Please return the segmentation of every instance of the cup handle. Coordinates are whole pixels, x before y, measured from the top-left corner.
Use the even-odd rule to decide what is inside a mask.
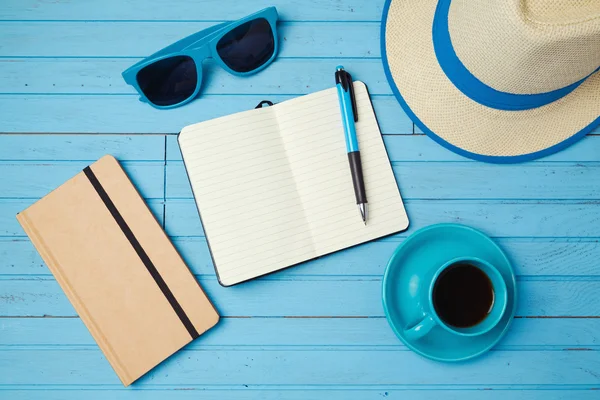
[[[428,334],[431,330],[436,324],[433,318],[429,313],[423,319],[414,326],[404,331],[405,337],[410,340],[415,340],[419,339]]]

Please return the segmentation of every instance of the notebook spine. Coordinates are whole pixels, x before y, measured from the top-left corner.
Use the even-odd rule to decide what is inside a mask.
[[[91,316],[84,304],[73,290],[68,280],[62,272],[60,264],[54,256],[33,224],[29,220],[25,211],[17,214],[16,218],[24,230],[48,267],[80,317],[115,370],[120,379],[125,386],[127,386],[134,381],[129,374],[102,332]]]

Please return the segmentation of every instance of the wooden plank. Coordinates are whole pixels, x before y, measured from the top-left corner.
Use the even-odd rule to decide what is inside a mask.
[[[148,385],[283,385],[287,384],[302,385],[414,385],[417,381],[421,385],[525,385],[565,383],[584,385],[597,385],[600,373],[600,359],[596,352],[542,351],[514,352],[494,351],[472,362],[453,365],[427,360],[412,352],[398,351],[362,351],[358,350],[316,351],[275,350],[271,351],[254,350],[226,351],[221,350],[191,351],[184,350],[177,353],[138,381],[134,387],[141,389]],[[60,385],[84,384],[93,385],[118,385],[119,381],[99,350],[4,350],[0,359],[0,366],[5,370],[10,367],[11,374],[0,375],[0,384],[26,385],[30,384],[43,385],[47,384]]]
[[[521,165],[504,164],[500,165],[488,164],[476,164],[472,162],[430,162],[426,163],[414,162],[401,162],[393,165],[393,170],[401,191],[403,199],[476,199],[480,200],[507,199],[529,200],[536,199],[585,199],[594,200],[600,198],[600,165],[579,163],[573,164],[533,164],[526,168]],[[193,198],[188,179],[183,163],[174,161],[167,164],[167,198]]]
[[[554,390],[513,390],[495,387],[493,389],[490,385],[468,389],[401,389],[385,387],[338,389],[340,388],[300,388],[292,389],[280,386],[257,390],[244,387],[240,390],[228,390],[226,396],[228,400],[304,400],[308,398],[315,400],[378,400],[382,399],[399,400],[407,399],[416,400],[503,400],[507,399],[516,400],[562,400],[567,399],[590,400],[597,400],[597,388],[565,389],[559,386]],[[99,399],[124,400],[134,399],[139,400],[162,400],[166,398],[178,400],[197,400],[201,389],[201,399],[206,400],[221,400],[225,397],[223,389],[214,389],[189,386],[169,389],[143,390],[119,389],[107,388],[97,389],[93,386],[82,386],[77,388],[85,391],[85,398],[91,400]],[[37,395],[43,394],[43,398],[47,400],[80,400],[82,395],[77,390],[48,388],[38,389],[10,389],[0,392],[7,398],[14,400],[25,399],[29,400]]]
[[[572,276],[576,275],[593,276],[600,276],[598,261],[600,257],[600,247],[596,241],[583,242],[575,241],[516,239],[498,239],[497,241],[510,257],[517,274],[524,276]],[[397,240],[386,240],[369,243],[329,255],[281,272],[273,276],[285,279],[294,276],[381,276],[391,255],[403,239]],[[200,275],[214,276],[214,268],[205,239],[177,238],[173,242],[194,273]],[[26,255],[18,257],[13,264],[17,264],[21,258],[27,260],[15,271],[32,272],[39,271],[36,262]],[[0,271],[3,271],[2,264],[0,260]]]
[[[392,349],[407,349],[394,334],[385,318],[223,318],[217,326],[186,347],[188,349],[205,349],[227,347],[239,349],[251,346],[269,349],[280,347],[302,346],[310,348],[321,347],[371,347],[375,350],[382,346]],[[563,319],[559,318],[520,318],[514,320],[509,332],[496,349],[581,349],[598,347],[597,333],[600,329],[600,319],[570,318]],[[0,322],[0,348],[10,346],[88,346],[95,347],[96,343],[81,320],[77,318],[3,318]]]
[[[472,160],[468,159],[450,151],[424,135],[398,136],[385,136],[384,139],[389,156],[391,160],[413,162],[466,162],[477,163],[480,167],[482,164]],[[594,136],[586,136],[580,141],[564,150],[546,157],[533,161],[533,163],[542,162],[600,162],[600,137]],[[167,137],[170,150],[175,137]],[[525,169],[523,163],[518,165]]]
[[[505,165],[476,164],[471,162],[438,163],[430,162],[425,165],[418,163],[401,163],[394,166],[396,177],[399,182],[405,199],[444,199],[448,198],[471,199],[597,199],[599,194],[595,182],[598,178],[598,164],[535,164],[526,169],[521,166]],[[0,193],[1,197],[13,197],[34,198],[41,197],[81,170],[87,163],[32,163],[0,163],[0,185],[5,188]],[[126,170],[138,186],[146,198],[163,198],[162,161],[154,163],[123,163]],[[170,162],[167,169],[167,197],[172,198],[191,198],[192,196],[182,162]],[[12,153],[15,158],[20,158],[27,150],[15,149]],[[162,152],[160,140],[155,143],[155,153]],[[0,143],[6,138],[11,138],[11,135],[0,136]],[[494,183],[490,183],[488,178],[495,175]],[[449,187],[446,183],[453,180],[454,184]],[[47,136],[43,141],[50,145]],[[7,152],[13,147],[9,143]]]
[[[463,157],[446,149],[424,135],[384,135],[383,138],[390,160],[397,162],[469,162],[480,166],[484,164]],[[582,140],[562,151],[532,162],[532,163],[545,162],[600,162],[600,137],[594,136],[586,136]],[[176,134],[166,136],[167,143],[166,156],[168,161],[182,161]]]
[[[0,57],[145,57],[161,49],[186,36],[215,25],[215,22],[97,22],[93,21],[81,22],[22,22],[0,21],[0,30],[4,36],[3,44],[0,48]],[[378,22],[331,22],[326,24],[318,22],[280,22],[277,27],[280,44],[279,57],[324,57],[335,58],[360,57],[380,57],[380,26]]]
[[[257,316],[275,317],[284,316],[305,316],[380,317],[384,315],[381,303],[381,277],[373,278],[314,279],[288,280],[258,279],[235,287],[223,288],[214,278],[200,279],[201,284],[222,316],[252,317]],[[563,280],[527,280],[518,282],[518,293],[519,297],[517,315],[524,316],[560,317],[565,316],[600,316],[600,280],[586,281],[561,279]],[[20,279],[3,279],[0,286],[0,316],[76,316],[71,305],[56,282],[51,279]]]
[[[401,162],[462,162],[475,163],[479,166],[484,164],[463,157],[441,146],[426,136],[417,134],[413,135],[384,135],[383,138],[390,161]],[[545,162],[600,162],[600,137],[588,135],[578,142],[564,150],[544,158],[532,161],[532,163]],[[182,161],[176,134],[166,136],[167,144],[166,155],[167,161]]]
[[[4,238],[0,240],[0,275],[24,275],[49,274],[50,272],[41,258],[33,245],[28,239],[22,238]],[[21,230],[20,234],[25,234]]]
[[[135,95],[0,95],[0,120],[2,120],[1,132],[13,133],[44,132],[57,133],[166,133],[174,134],[180,131],[184,126],[206,120],[254,108],[261,101],[265,99],[264,94],[235,96],[225,95],[202,95],[195,101],[185,106],[169,110],[158,110],[138,101]],[[412,122],[404,112],[399,104],[393,96],[371,96],[382,132],[386,134],[412,134]],[[275,102],[280,102],[296,96],[272,95],[270,99]]]
[[[107,154],[111,154],[121,161],[145,161],[164,160],[165,154],[165,137],[160,135],[26,135],[0,135],[0,161],[85,161],[92,162]]]
[[[4,77],[1,92],[6,94],[19,93],[66,94],[134,94],[135,90],[122,79],[121,72],[140,59],[128,58],[94,58],[90,59],[70,58],[21,58],[21,59],[0,59],[0,76]],[[279,58],[265,71],[250,77],[238,77],[231,75],[213,61],[208,61],[203,64],[202,94],[234,94],[295,95],[306,94],[334,86],[333,73],[340,60],[334,59]],[[385,76],[381,59],[349,59],[343,61],[344,67],[351,72],[354,79],[366,81],[371,94],[393,94]]]
[[[497,239],[498,244],[504,249],[511,258],[517,274],[521,276],[600,276],[598,261],[600,257],[600,248],[597,241],[570,241],[546,239]],[[310,276],[381,276],[393,251],[404,239],[400,238],[396,240],[385,240],[369,243],[323,257],[273,275],[273,279],[287,279],[291,277]],[[22,238],[0,239],[0,275],[46,275],[50,273],[34,248],[27,239]],[[194,274],[201,276],[214,276],[214,268],[205,238],[176,238],[172,241]]]
[[[600,221],[599,206],[596,201],[574,202],[529,201],[524,202],[431,200],[406,200],[406,207],[411,224],[409,229],[395,237],[404,237],[423,227],[438,223],[460,223],[479,229],[493,237],[591,237],[595,238],[600,237]],[[195,203],[190,200],[168,200],[166,204],[166,231],[171,236],[203,236],[203,232]]]
[[[597,240],[590,241],[551,239],[519,239],[501,238],[495,240],[510,257],[518,276],[543,276],[564,277],[579,276],[596,277],[600,276],[598,265],[600,258],[600,247]],[[393,252],[404,239],[398,238],[371,242],[316,259],[273,275],[271,279],[285,279],[316,276],[381,276]],[[49,275],[50,273],[34,248],[26,238],[0,238],[0,275]],[[205,238],[172,238],[174,244],[194,274],[199,276],[214,277],[215,273]]]
[[[19,198],[36,199],[44,196],[83,170],[90,162],[49,162],[42,164],[36,162],[0,163],[0,198]],[[164,195],[164,165],[162,161],[156,162],[122,162],[121,165],[140,193],[145,198],[163,199]]]
[[[50,2],[40,2],[32,0],[4,0],[0,7],[0,20],[7,20],[112,20],[198,20],[227,20],[241,18],[263,8],[277,6],[281,20],[353,21],[380,21],[384,1],[356,0],[338,0],[334,2],[326,0],[312,0],[308,2],[303,0],[255,0],[251,3],[235,1],[205,0],[201,3],[193,0],[151,0],[147,1],[135,0],[124,3],[117,0],[89,0],[84,3],[62,1]]]
[[[36,199],[13,199],[5,200],[0,199],[0,236],[19,237],[26,237],[25,233],[16,220],[16,214],[24,210],[36,201]],[[162,223],[164,214],[163,200],[153,200],[151,199],[146,201],[147,204],[157,220]]]
[[[179,147],[178,140],[178,135],[166,135],[165,161],[182,161],[182,155]],[[389,156],[389,149],[388,154]],[[384,138],[385,141],[385,135]]]

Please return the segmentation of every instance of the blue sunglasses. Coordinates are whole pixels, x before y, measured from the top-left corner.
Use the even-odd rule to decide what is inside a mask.
[[[160,109],[168,109],[188,103],[196,97],[201,87],[202,79],[202,62],[208,58],[213,58],[228,72],[237,76],[246,76],[260,71],[270,64],[276,56],[278,49],[276,26],[278,15],[275,7],[270,7],[234,22],[226,22],[193,34],[159,51],[130,67],[122,73],[124,80],[141,94],[140,100]]]

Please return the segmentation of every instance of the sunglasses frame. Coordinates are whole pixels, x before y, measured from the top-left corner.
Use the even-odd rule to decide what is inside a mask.
[[[205,59],[212,58],[224,69],[231,74],[237,76],[246,76],[254,74],[266,68],[274,59],[278,53],[279,43],[276,27],[278,16],[276,7],[269,7],[236,21],[222,23],[195,33],[172,44],[133,65],[123,72],[122,75],[126,83],[134,87],[140,95],[140,101],[147,103],[158,109],[170,109],[186,104],[197,97],[202,85],[202,64]],[[177,56],[189,56],[196,64],[197,82],[194,92],[187,99],[175,104],[164,106],[156,105],[148,99],[139,86],[137,76],[140,70],[158,61]],[[246,72],[237,72],[233,70],[222,60],[217,51],[217,44],[222,37],[237,27],[250,21],[263,18],[268,22],[272,30],[274,41],[274,50],[270,59],[256,69]]]

